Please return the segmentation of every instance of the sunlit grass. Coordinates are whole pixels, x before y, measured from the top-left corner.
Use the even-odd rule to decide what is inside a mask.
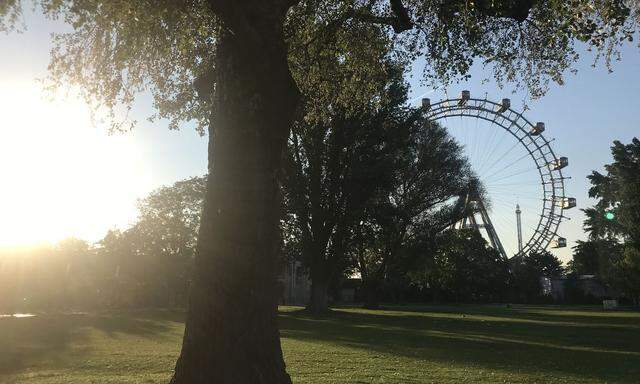
[[[353,308],[343,308],[327,316],[313,317],[294,307],[282,307],[280,315],[284,352],[288,370],[296,383],[625,383],[637,383],[640,376],[640,312],[605,312],[592,308],[475,306],[389,307],[386,311],[369,311]],[[0,318],[0,383],[167,383],[179,350],[183,327],[183,313],[168,311],[138,311],[125,313],[58,315],[42,315],[31,318]]]

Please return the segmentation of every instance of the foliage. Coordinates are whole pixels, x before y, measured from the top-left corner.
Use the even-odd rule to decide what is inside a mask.
[[[284,23],[290,55],[290,65],[298,80],[307,75],[319,81],[322,86],[330,85],[334,79],[322,75],[336,61],[309,61],[324,56],[324,50],[346,50],[364,60],[353,60],[353,74],[363,83],[374,83],[368,76],[376,69],[366,55],[379,56],[381,49],[371,49],[372,35],[393,37],[383,44],[408,62],[422,55],[426,58],[424,77],[436,86],[442,86],[467,76],[473,61],[478,59],[499,82],[512,82],[522,85],[535,97],[543,95],[550,81],[562,84],[564,75],[578,58],[576,43],[581,42],[596,49],[607,65],[618,57],[617,49],[624,41],[632,39],[639,9],[637,2],[576,0],[516,1],[508,0],[496,1],[366,0],[300,0],[292,9]],[[156,112],[152,117],[169,118],[171,128],[177,128],[182,121],[195,120],[201,133],[208,123],[211,111],[211,91],[214,87],[216,40],[221,26],[215,13],[220,7],[204,0],[143,2],[91,0],[34,0],[50,18],[62,18],[74,27],[72,31],[55,35],[50,68],[52,86],[78,85],[92,106],[109,109],[113,116],[128,112],[137,94],[152,93]],[[6,29],[14,26],[19,18],[23,1],[10,0],[0,3],[0,27]],[[128,127],[116,123],[115,128],[122,129]],[[345,89],[341,93],[346,97],[349,91]],[[307,91],[314,88],[300,86]]]
[[[639,300],[640,285],[637,277],[640,272],[640,265],[637,261],[637,255],[640,251],[640,191],[640,140],[633,138],[631,143],[625,145],[618,141],[614,141],[611,151],[613,156],[613,163],[605,165],[606,175],[594,170],[588,177],[592,185],[589,191],[589,196],[598,200],[595,206],[584,210],[587,217],[584,224],[585,228],[589,233],[591,239],[601,246],[598,250],[601,258],[608,258],[608,262],[603,264],[607,268],[600,271],[604,280],[619,289],[635,301]],[[610,220],[605,218],[605,212],[612,212],[614,217]]]
[[[138,203],[139,217],[134,229],[140,233],[145,238],[144,243],[151,247],[147,252],[166,259],[175,269],[177,259],[188,260],[194,257],[206,186],[206,177],[194,177],[185,180],[179,181],[168,187],[162,187],[154,191]],[[187,279],[186,275],[181,279]]]
[[[617,265],[618,269],[618,285],[633,301],[636,306],[640,305],[640,250],[635,247],[627,246],[624,251],[623,257]]]
[[[471,302],[495,302],[503,300],[507,291],[510,278],[508,261],[504,258],[494,249],[489,246],[478,231],[470,229],[462,229],[460,230],[448,230],[438,237],[437,242],[438,246],[432,257],[427,256],[423,261],[424,265],[424,272],[420,274],[420,267],[413,274],[413,279],[428,290],[436,301]]]
[[[0,3],[0,32],[5,31],[9,31],[15,28],[18,23],[19,17],[21,16],[22,10],[20,6],[20,0],[5,0]]]
[[[573,259],[569,262],[568,271],[574,275],[593,274],[597,275],[606,282],[610,281],[615,273],[615,265],[620,262],[624,250],[622,245],[614,239],[600,239],[598,240],[578,241],[574,248]]]
[[[553,254],[547,251],[542,251],[538,252],[532,252],[528,255],[524,257],[524,263],[532,266],[536,270],[540,272],[540,276],[551,278],[556,277],[560,277],[564,274],[564,269],[562,266],[562,262]]]
[[[194,177],[157,189],[138,202],[139,217],[135,225],[123,232],[111,230],[100,243],[97,253],[103,257],[103,262],[113,274],[106,289],[111,289],[110,296],[105,297],[109,305],[121,306],[126,305],[181,306],[185,305],[193,262],[204,195],[206,178],[202,177]]]
[[[354,248],[356,265],[365,285],[376,291],[384,279],[406,273],[406,267],[418,256],[415,251],[424,248],[420,244],[430,242],[437,234],[456,221],[459,196],[465,195],[472,176],[461,148],[442,126],[428,122],[419,114],[417,120],[410,125],[408,141],[399,150],[390,174],[389,182],[381,187],[373,200],[369,202],[363,214],[359,232],[363,234],[358,240],[364,244],[356,244]]]
[[[204,191],[205,179],[201,177],[194,177],[154,191],[138,203],[140,215],[137,222],[126,231],[110,230],[100,242],[92,246],[85,241],[72,238],[61,241],[54,246],[42,246],[31,249],[5,251],[0,256],[0,312],[27,311],[48,311],[118,307],[137,307],[156,306],[169,307],[184,306],[192,268]]]
[[[378,87],[366,91],[371,93],[366,105],[343,105],[338,97],[331,108],[319,114],[315,113],[322,106],[315,100],[307,100],[307,116],[293,126],[289,141],[284,170],[283,187],[285,207],[290,223],[284,224],[290,231],[286,238],[299,245],[301,259],[309,270],[315,287],[325,287],[342,275],[350,266],[347,251],[349,241],[366,205],[387,182],[397,163],[398,150],[406,144],[410,130],[419,123],[419,113],[405,107],[407,88],[402,78],[403,68],[392,62],[381,62],[389,78],[381,81]],[[349,80],[338,78],[337,82],[344,82],[339,89],[357,89],[358,85]],[[332,89],[323,90],[333,95]]]
[[[13,249],[5,250],[0,255],[0,312],[24,312],[40,310],[47,310],[51,311],[81,307],[94,307],[97,291],[94,281],[96,277],[95,264],[95,254],[91,251],[87,242],[73,238],[63,240],[54,246],[48,245],[43,245],[22,249]]]
[[[638,197],[640,193],[640,139],[634,138],[630,144],[625,145],[618,141],[614,141],[611,151],[615,162],[605,165],[606,175],[594,170],[588,178],[592,185],[589,191],[589,196],[599,200],[595,207],[584,210],[587,217],[585,224],[586,229],[594,239],[619,237],[640,246],[640,203]],[[614,220],[606,220],[605,211],[614,213]]]
[[[564,272],[561,261],[555,256],[546,250],[541,252],[531,252],[530,254],[517,256],[510,260],[512,276],[511,290],[515,300],[519,302],[525,302],[529,303],[539,301],[543,299],[543,295],[541,282],[541,278],[558,278],[562,276]]]
[[[572,274],[581,275],[598,273],[600,266],[599,256],[596,243],[591,241],[582,241],[578,240],[573,248],[573,259],[569,262],[568,269]]]

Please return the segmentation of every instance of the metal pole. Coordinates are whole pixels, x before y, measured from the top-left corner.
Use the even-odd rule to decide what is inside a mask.
[[[518,203],[516,206],[516,211],[517,231],[518,245],[518,249],[519,253],[522,252],[523,245],[522,244],[522,238],[521,217],[521,211]]]

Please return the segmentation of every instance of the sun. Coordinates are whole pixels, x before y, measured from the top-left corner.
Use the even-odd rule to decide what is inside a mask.
[[[0,246],[24,245],[39,242],[53,242],[69,236],[75,236],[89,240],[97,240],[112,226],[124,226],[135,218],[135,202],[150,186],[150,179],[140,146],[130,134],[109,135],[106,128],[92,124],[90,110],[81,99],[72,97],[57,97],[52,101],[45,98],[39,84],[32,82],[16,82],[2,85],[0,89]]]

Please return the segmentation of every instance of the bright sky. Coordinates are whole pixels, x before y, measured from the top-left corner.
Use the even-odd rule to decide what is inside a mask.
[[[65,28],[63,24],[50,22],[38,15],[28,14],[25,18],[27,32],[20,34],[0,35],[0,143],[0,247],[27,245],[36,242],[54,242],[72,235],[95,242],[103,237],[107,230],[114,227],[126,228],[136,217],[135,201],[156,188],[190,176],[206,173],[206,138],[198,136],[193,127],[186,126],[180,131],[169,131],[164,123],[152,125],[144,120],[150,113],[150,100],[142,99],[134,109],[134,118],[141,122],[134,131],[124,134],[107,135],[106,126],[93,125],[88,107],[76,97],[59,95],[50,103],[37,79],[45,78],[49,57],[50,33]]]
[[[163,122],[152,125],[144,120],[151,112],[150,100],[142,99],[134,109],[134,117],[141,123],[133,132],[108,136],[104,126],[92,126],[88,108],[77,98],[60,96],[52,104],[44,99],[36,79],[46,76],[50,33],[65,28],[64,24],[47,21],[38,15],[28,14],[25,18],[28,29],[24,34],[0,35],[0,133],[0,246],[20,245],[44,241],[55,241],[68,236],[75,236],[94,241],[100,239],[109,228],[125,227],[135,219],[135,201],[153,189],[193,175],[202,175],[206,169],[206,139],[198,136],[192,126],[186,125],[179,131],[169,131]],[[565,87],[554,86],[542,100],[527,103],[531,109],[524,114],[532,121],[545,121],[547,129],[546,136],[556,138],[553,146],[558,155],[568,156],[570,163],[567,173],[574,178],[567,183],[567,194],[578,199],[579,209],[593,204],[587,198],[588,183],[585,176],[610,160],[609,146],[615,138],[628,143],[633,136],[640,136],[638,113],[640,109],[640,49],[634,45],[624,49],[622,62],[616,64],[611,75],[601,66],[593,70],[588,55],[578,64],[579,74],[567,76]],[[475,68],[470,82],[447,88],[449,96],[458,95],[462,89],[469,89],[475,97],[487,94],[490,99],[512,98],[512,108],[521,109],[523,97],[482,82],[485,76],[480,68]],[[582,214],[575,208],[569,215],[572,219],[561,226],[561,235],[567,238],[571,247],[576,239],[583,239]],[[413,104],[419,105],[419,97],[426,93],[434,101],[445,96],[441,91],[433,92],[418,82],[420,71],[416,70],[411,80]],[[519,187],[513,194],[523,206],[530,187]],[[566,261],[570,258],[570,248],[555,252]],[[505,241],[514,244],[515,232],[505,235]],[[523,208],[523,221],[531,217],[531,209]],[[507,221],[514,217],[506,215],[493,221]],[[512,209],[511,200],[504,204],[505,212]]]

